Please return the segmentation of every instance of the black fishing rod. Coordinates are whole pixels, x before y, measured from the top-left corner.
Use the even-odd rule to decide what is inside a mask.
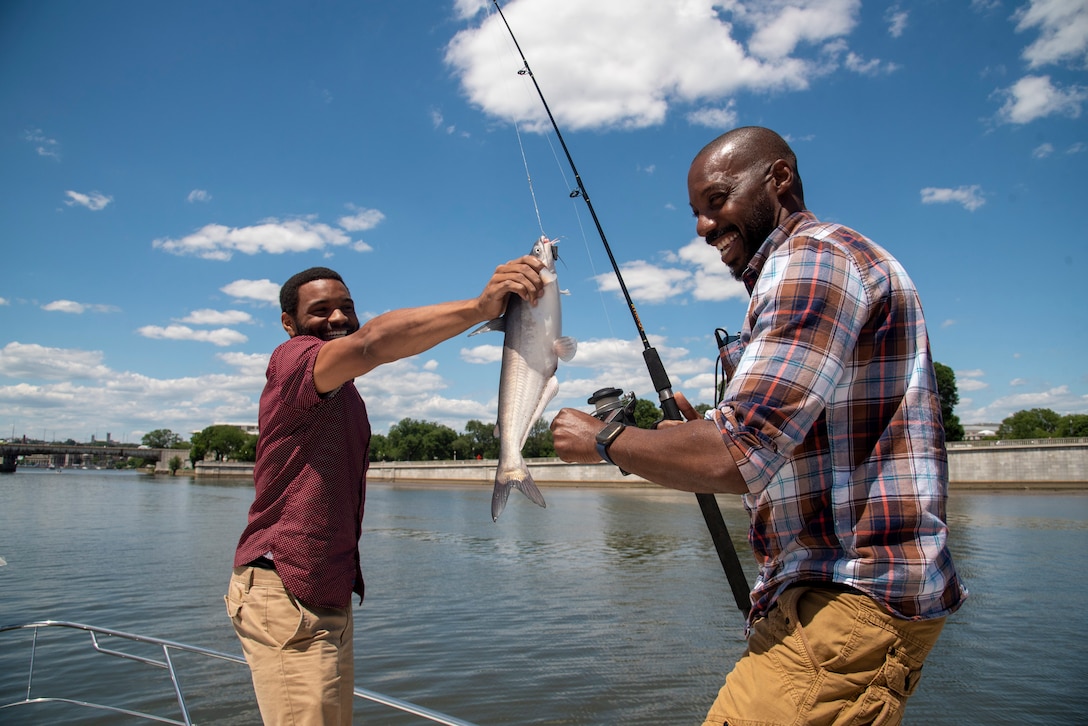
[[[520,56],[524,68],[517,73],[531,79],[561,146],[577,183],[577,189],[570,192],[570,197],[581,197],[585,202],[593,220],[643,344],[643,357],[653,384],[658,393],[664,418],[670,420],[683,420],[673,393],[670,380],[657,351],[650,343],[637,311],[587,191],[544,95],[512,30],[497,0],[492,0]],[[735,548],[714,494],[697,493],[696,497],[738,607],[746,616],[750,610],[749,588]]]

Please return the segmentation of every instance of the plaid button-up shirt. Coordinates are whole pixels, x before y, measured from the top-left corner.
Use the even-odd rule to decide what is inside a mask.
[[[752,592],[752,620],[767,611],[784,587],[799,581],[833,581],[866,592],[900,618],[919,619],[943,616],[957,609],[966,594],[957,577],[947,545],[946,505],[948,469],[939,399],[922,309],[915,287],[902,266],[884,250],[852,229],[820,222],[809,212],[795,213],[764,242],[743,276],[752,298],[739,340],[724,348],[722,357],[729,381],[719,406],[706,414],[715,422],[750,491],[742,498],[751,517],[749,538],[761,568]]]

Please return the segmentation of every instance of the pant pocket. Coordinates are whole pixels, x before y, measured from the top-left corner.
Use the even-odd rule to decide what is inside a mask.
[[[229,585],[227,594],[224,596],[224,600],[228,616],[233,621],[237,621],[243,605],[245,592],[242,583],[232,580]]]
[[[868,687],[857,701],[846,708],[835,721],[835,726],[859,726],[863,725],[881,726],[900,723],[906,702],[917,686],[921,673],[921,666],[911,667],[893,647],[884,664]]]

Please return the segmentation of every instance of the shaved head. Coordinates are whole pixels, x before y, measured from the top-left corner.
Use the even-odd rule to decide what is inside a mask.
[[[785,161],[794,172],[794,192],[799,199],[803,200],[803,192],[795,154],[787,142],[777,133],[767,128],[755,126],[748,126],[734,129],[723,134],[709,143],[696,155],[695,160],[715,157],[725,154],[729,155],[735,163],[746,168],[751,167],[765,167],[780,159]]]

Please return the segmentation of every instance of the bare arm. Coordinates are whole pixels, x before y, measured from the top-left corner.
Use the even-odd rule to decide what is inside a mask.
[[[677,401],[686,415],[696,419],[683,422],[664,422],[655,430],[628,427],[609,447],[609,455],[620,468],[668,488],[697,493],[747,493],[748,489],[715,424],[699,418],[681,394],[677,394]],[[603,426],[602,422],[588,414],[569,408],[560,411],[551,425],[556,451],[563,460],[572,463],[595,463],[601,460],[596,449],[595,435]]]
[[[351,335],[328,342],[320,351],[315,363],[314,380],[318,393],[326,393],[380,365],[421,353],[477,324],[502,316],[511,292],[534,304],[544,285],[538,273],[544,263],[528,255],[498,266],[479,297],[470,299],[391,311],[373,318]]]

